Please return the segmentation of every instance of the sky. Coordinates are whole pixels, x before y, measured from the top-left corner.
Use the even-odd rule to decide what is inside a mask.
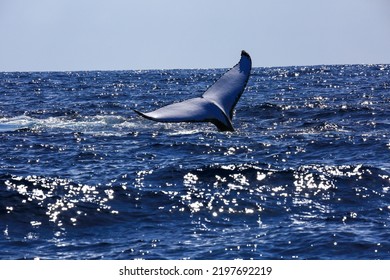
[[[0,0],[0,71],[54,71],[109,70],[178,69],[211,68],[230,68],[237,62],[243,48],[251,55],[254,67],[320,65],[325,64],[390,64],[390,1],[384,0],[181,0]]]

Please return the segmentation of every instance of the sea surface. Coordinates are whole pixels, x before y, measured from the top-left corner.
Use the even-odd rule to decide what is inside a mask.
[[[212,124],[204,123],[165,124],[143,119],[131,110],[150,111],[165,105],[200,95],[224,73],[227,69],[185,70],[0,73],[0,259],[390,259],[390,65],[330,65],[326,66],[254,68],[246,89],[236,107],[233,123],[235,132],[218,132]]]

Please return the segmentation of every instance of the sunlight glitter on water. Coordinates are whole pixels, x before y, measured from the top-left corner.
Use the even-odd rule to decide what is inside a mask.
[[[53,223],[60,227],[65,223],[76,225],[79,217],[88,215],[83,209],[82,205],[89,204],[98,211],[112,209],[106,203],[113,198],[113,190],[106,190],[103,192],[98,191],[95,186],[76,184],[68,180],[57,178],[46,178],[33,175],[25,178],[15,176],[5,182],[7,189],[15,191],[25,198],[23,202],[35,203],[44,210],[48,218],[48,221]],[[43,221],[31,220],[31,225],[35,227],[39,227]],[[65,215],[67,220],[62,220]]]

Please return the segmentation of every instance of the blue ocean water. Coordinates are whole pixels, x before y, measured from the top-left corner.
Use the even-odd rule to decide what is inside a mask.
[[[247,87],[236,108],[233,122],[236,132],[218,132],[212,124],[170,124],[156,123],[137,116],[132,110],[150,111],[167,104],[200,95],[227,70],[222,69],[186,70],[0,73],[0,259],[323,259],[390,259],[390,65],[337,65],[337,66],[254,68]]]

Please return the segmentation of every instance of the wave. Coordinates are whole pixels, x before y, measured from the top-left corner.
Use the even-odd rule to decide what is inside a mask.
[[[7,214],[17,216],[15,220],[28,222],[33,227],[37,227],[51,223],[61,227],[67,225],[76,225],[80,220],[84,220],[87,215],[89,217],[95,212],[116,214],[116,213],[107,202],[113,198],[112,193],[108,188],[102,188],[85,184],[78,184],[66,179],[45,177],[41,176],[31,175],[25,177],[12,175],[3,175],[0,181],[4,184],[5,188],[2,192],[2,203],[7,211]],[[104,215],[99,219],[104,219]]]
[[[16,215],[18,220],[24,220],[34,227],[52,223],[60,227],[104,223],[110,220],[112,215],[121,215],[122,212],[131,215],[144,209],[146,217],[157,211],[169,213],[184,211],[190,213],[203,213],[213,219],[220,215],[225,216],[241,214],[260,216],[264,218],[270,215],[297,215],[304,211],[324,213],[348,211],[351,205],[360,205],[359,211],[368,211],[374,208],[389,206],[387,195],[390,190],[390,174],[380,169],[362,165],[352,166],[334,166],[304,165],[295,169],[279,170],[266,165],[230,164],[208,166],[192,169],[162,169],[140,170],[128,183],[100,185],[91,185],[74,182],[68,179],[32,175],[28,176],[2,175],[0,181],[5,187],[1,194],[2,209],[6,209],[8,215]],[[99,212],[99,217],[93,222],[90,218]],[[137,205],[142,207],[138,210]]]

